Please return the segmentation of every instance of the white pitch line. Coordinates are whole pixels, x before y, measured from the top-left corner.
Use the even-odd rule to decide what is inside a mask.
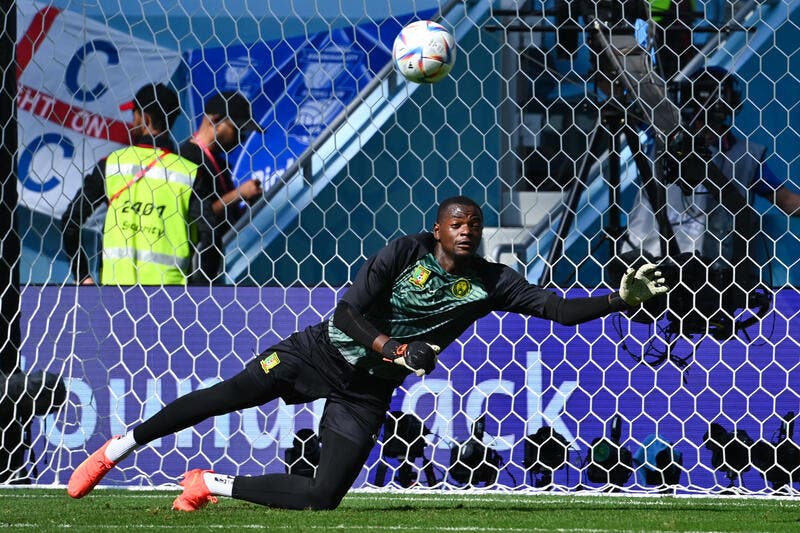
[[[421,493],[374,493],[356,492],[348,495],[347,500],[382,502],[444,502],[529,503],[541,506],[562,506],[566,503],[618,506],[622,499],[626,504],[646,506],[659,505],[668,506],[676,500],[704,500],[705,505],[719,505],[727,507],[745,507],[756,502],[787,502],[798,503],[798,497],[789,496],[689,495],[659,495],[603,494],[529,494],[525,495],[503,494],[489,495],[485,494]],[[103,494],[102,490],[95,493],[97,497],[147,499],[163,498],[175,496],[169,492],[132,490],[121,493]],[[15,490],[0,490],[4,498],[31,499],[64,499],[63,494],[30,494]]]
[[[510,528],[466,526],[462,527],[437,527],[436,531],[459,533],[464,532],[495,533],[499,532],[518,533],[526,532],[585,533],[607,533],[612,531],[619,532],[621,530],[561,528]],[[366,531],[431,531],[430,526],[370,526],[341,524],[336,526],[330,525],[307,525],[302,527],[303,530],[322,530],[339,529],[347,531],[359,530]],[[271,531],[284,530],[296,530],[297,526],[281,525],[227,525],[204,524],[201,529],[224,530],[228,529],[267,530]],[[125,526],[113,525],[100,525],[92,524],[92,530],[127,530],[131,529],[178,530],[185,530],[187,525],[129,525]],[[24,528],[29,529],[42,527],[38,524],[18,524],[6,523],[0,525],[0,529]],[[70,529],[78,526],[71,524],[63,523],[55,525],[61,529]],[[649,533],[666,533],[668,532],[652,531]]]

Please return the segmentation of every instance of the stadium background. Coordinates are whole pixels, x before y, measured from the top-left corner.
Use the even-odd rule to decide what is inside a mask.
[[[41,118],[35,103],[20,107],[20,201],[16,219],[23,246],[21,265],[23,366],[56,372],[68,380],[71,398],[63,410],[33,422],[38,483],[62,482],[86,452],[176,394],[230,375],[245,360],[277,338],[330,313],[336,290],[347,283],[362,260],[392,237],[430,227],[438,200],[462,193],[481,201],[488,219],[484,254],[508,261],[537,282],[560,215],[557,206],[570,182],[531,182],[528,159],[549,123],[565,149],[557,157],[576,162],[587,117],[572,125],[566,119],[582,100],[589,60],[585,47],[569,60],[556,56],[552,34],[522,35],[497,30],[517,19],[493,14],[499,9],[541,8],[538,3],[476,1],[422,2],[341,3],[341,10],[313,3],[183,2],[171,10],[155,1],[125,12],[112,3],[80,4],[19,2],[19,36],[36,29],[37,13],[54,23],[20,75],[21,85],[63,97],[73,105],[122,121],[114,109],[146,81],[170,78],[180,90],[186,114],[173,131],[179,141],[190,134],[203,96],[214,90],[240,89],[253,99],[255,112],[269,134],[253,139],[230,159],[239,180],[259,171],[271,188],[226,242],[227,287],[209,289],[72,288],[60,247],[59,212],[92,160],[107,153],[109,143]],[[419,381],[410,379],[394,400],[396,409],[414,405],[436,435],[428,453],[444,468],[452,445],[467,439],[471,422],[488,412],[486,443],[499,450],[514,479],[501,474],[503,486],[522,484],[522,437],[547,423],[571,438],[570,467],[557,473],[556,483],[571,488],[585,482],[582,473],[587,447],[617,411],[624,415],[626,444],[635,450],[649,434],[660,433],[683,451],[686,490],[714,491],[728,485],[722,474],[716,475],[701,441],[710,421],[746,429],[752,437],[770,439],[785,412],[799,410],[793,334],[797,327],[798,223],[759,203],[770,247],[764,250],[765,278],[778,290],[775,310],[753,342],[703,340],[688,375],[669,365],[654,369],[638,364],[619,350],[622,342],[644,345],[653,333],[635,326],[620,336],[607,321],[576,328],[562,328],[497,314],[481,322],[443,355],[440,375]],[[732,12],[755,31],[726,33],[708,53],[710,63],[733,69],[745,80],[745,106],[734,122],[740,133],[771,148],[770,166],[791,185],[798,175],[797,107],[785,97],[797,93],[797,2],[737,3],[702,3],[713,27]],[[282,454],[296,428],[315,424],[314,408],[293,415],[284,409],[250,414],[220,430],[219,424],[160,443],[109,481],[159,484],[174,479],[192,459],[220,469],[283,469]],[[450,78],[432,87],[403,85],[388,67],[388,47],[405,20],[437,17],[440,7],[459,44],[457,64]],[[599,172],[581,202],[555,282],[575,294],[599,288],[608,251],[596,246],[608,208],[608,191]],[[109,80],[98,42],[118,43],[127,37],[133,68],[101,97],[78,99],[75,83],[84,89]],[[620,198],[624,208],[631,200],[635,185],[627,166]],[[761,477],[752,470],[742,480],[748,490],[769,490]],[[572,74],[562,81],[531,59],[534,48],[556,72]],[[368,486],[381,450],[377,447],[359,484]]]

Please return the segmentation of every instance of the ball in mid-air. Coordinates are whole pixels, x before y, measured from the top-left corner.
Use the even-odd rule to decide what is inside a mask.
[[[396,37],[393,47],[393,56],[395,65],[399,72],[408,80],[417,83],[435,83],[444,78],[451,70],[455,62],[456,54],[455,41],[452,34],[443,25],[430,21],[415,21],[405,26]]]

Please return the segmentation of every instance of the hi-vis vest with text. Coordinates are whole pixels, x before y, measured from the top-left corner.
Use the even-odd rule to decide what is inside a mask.
[[[198,165],[172,153],[156,148],[132,146],[111,153],[106,159],[106,194],[109,202],[104,231],[101,285],[175,285],[186,284],[191,265],[193,236],[188,219],[189,205]]]

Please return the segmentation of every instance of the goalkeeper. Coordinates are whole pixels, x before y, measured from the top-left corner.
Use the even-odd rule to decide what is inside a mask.
[[[527,282],[525,278],[505,265],[486,261],[477,255],[483,229],[482,209],[470,198],[459,196],[444,200],[439,207],[433,231],[396,239],[366,261],[334,310],[332,318],[297,332],[260,354],[234,377],[179,398],[124,435],[112,438],[74,470],[68,484],[68,495],[78,499],[89,493],[105,474],[137,448],[198,423],[210,417],[261,405],[281,397],[288,405],[326,398],[319,434],[322,447],[315,478],[286,474],[235,476],[199,469],[187,471],[182,482],[183,492],[174,500],[173,509],[192,512],[224,496],[277,508],[298,509],[335,509],[353,484],[374,445],[394,391],[409,374],[430,374],[434,369],[438,352],[457,338],[471,323],[493,311],[510,311],[572,325],[637,306],[645,300],[668,290],[653,264],[625,273],[619,294],[567,299]]]

